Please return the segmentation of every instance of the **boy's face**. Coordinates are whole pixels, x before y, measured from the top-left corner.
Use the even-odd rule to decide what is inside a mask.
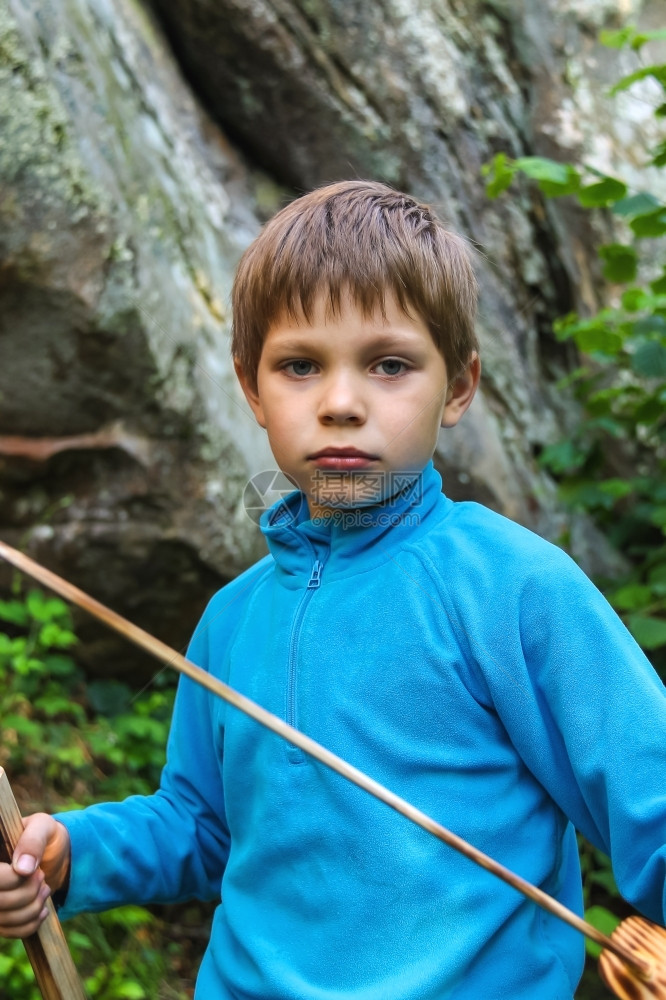
[[[317,300],[311,323],[286,319],[276,322],[266,335],[258,367],[256,392],[237,365],[237,375],[258,422],[267,430],[270,446],[281,469],[307,496],[311,517],[325,517],[335,508],[355,507],[381,500],[404,486],[394,474],[421,472],[433,455],[440,426],[454,426],[468,407],[478,384],[480,366],[475,355],[466,369],[453,381],[424,321],[406,315],[391,296],[386,300],[386,319],[379,309],[369,318],[349,299],[344,300],[340,314],[327,318],[323,295]]]

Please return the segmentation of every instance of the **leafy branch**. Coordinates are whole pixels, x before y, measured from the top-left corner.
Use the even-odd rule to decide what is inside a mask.
[[[602,582],[606,595],[659,670],[666,671],[666,266],[659,260],[660,238],[666,236],[666,204],[648,190],[631,190],[625,181],[586,165],[557,162],[543,157],[510,158],[503,152],[483,167],[489,197],[498,198],[521,175],[535,183],[546,198],[571,197],[585,210],[610,211],[625,238],[598,247],[602,275],[609,284],[606,306],[594,315],[569,314],[554,322],[554,334],[560,341],[573,341],[581,354],[581,366],[560,383],[562,388],[572,388],[581,404],[583,419],[571,435],[545,448],[539,460],[559,481],[560,494],[569,506],[592,516],[611,542],[630,562],[630,571],[623,577]],[[649,64],[622,78],[610,91],[617,94],[650,77],[661,87],[662,99],[653,112],[658,121],[666,116],[666,64]],[[640,50],[647,42],[666,39],[666,31],[641,32],[629,26],[620,31],[603,33],[600,40],[610,47]],[[666,138],[648,153],[644,167],[663,169],[666,165]]]

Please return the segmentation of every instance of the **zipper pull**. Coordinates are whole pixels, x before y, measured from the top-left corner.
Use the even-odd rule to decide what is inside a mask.
[[[313,564],[310,578],[307,585],[307,589],[315,589],[319,587],[322,568],[322,564],[318,559]]]

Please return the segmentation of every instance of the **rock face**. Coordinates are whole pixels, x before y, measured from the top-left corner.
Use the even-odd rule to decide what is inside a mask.
[[[0,0],[0,529],[3,535],[169,641],[181,647],[207,595],[264,552],[260,533],[242,507],[243,488],[250,476],[275,465],[235,383],[229,357],[229,291],[237,256],[288,192],[342,177],[375,176],[428,199],[479,247],[485,389],[459,429],[443,434],[437,457],[450,496],[476,498],[554,538],[568,522],[535,459],[543,446],[571,426],[574,410],[553,385],[574,361],[549,333],[552,317],[596,303],[595,237],[586,218],[564,205],[546,204],[527,186],[492,204],[485,197],[479,166],[497,152],[567,156],[581,144],[599,159],[638,141],[630,128],[600,148],[595,124],[608,104],[594,80],[608,80],[615,55],[595,44],[597,29],[640,7],[637,1],[517,3],[444,0],[155,0],[187,84],[152,11],[135,0]],[[135,653],[85,623],[83,653],[99,672],[136,669]],[[587,527],[573,523],[574,549],[589,570],[599,547]],[[646,5],[641,17],[663,21],[665,3]]]
[[[2,458],[1,532],[99,596],[180,647],[208,594],[264,552],[256,526],[245,515],[240,502],[251,456],[263,468],[271,466],[271,455],[236,386],[229,358],[228,294],[236,259],[258,228],[244,184],[245,168],[193,100],[150,17],[131,1],[0,4],[0,454]],[[133,651],[86,624],[83,653],[99,666],[134,669]]]
[[[492,205],[486,197],[480,167],[497,152],[566,158],[584,149],[599,167],[609,167],[639,137],[630,125],[623,134],[615,123],[618,110],[603,92],[621,71],[617,54],[597,44],[597,31],[631,15],[656,24],[666,16],[666,4],[546,0],[540,4],[510,0],[383,0],[373,3],[312,0],[155,0],[183,66],[214,117],[271,174],[300,190],[342,177],[370,175],[432,201],[449,221],[477,244],[482,292],[481,330],[485,378],[484,401],[456,432],[443,435],[439,456],[451,495],[473,495],[552,536],[556,517],[547,485],[534,466],[534,455],[567,424],[569,406],[552,387],[572,359],[551,335],[552,318],[573,309],[598,307],[594,240],[586,215],[571,208],[546,204],[527,186]],[[605,145],[599,141],[599,121],[606,127]]]

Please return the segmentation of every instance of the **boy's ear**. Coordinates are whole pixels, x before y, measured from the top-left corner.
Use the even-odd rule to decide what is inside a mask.
[[[441,423],[441,427],[454,427],[471,404],[478,387],[481,373],[481,363],[478,353],[474,352],[463,371],[458,374],[448,386],[446,400]]]
[[[252,410],[259,425],[266,429],[266,423],[263,410],[258,392],[256,386],[256,378],[253,382],[249,377],[236,358],[234,358],[234,366],[236,374],[244,394]]]

